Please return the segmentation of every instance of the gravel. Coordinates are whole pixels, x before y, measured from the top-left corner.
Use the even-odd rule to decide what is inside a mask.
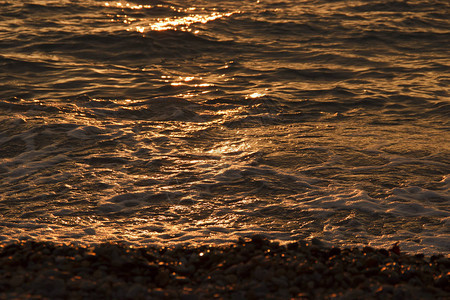
[[[398,244],[389,249],[359,248],[329,248],[317,241],[309,243],[301,242],[282,245],[270,241],[262,236],[257,235],[247,239],[241,239],[232,245],[201,246],[197,247],[187,246],[133,248],[119,243],[111,243],[88,246],[79,246],[30,241],[22,243],[15,243],[0,247],[0,299],[24,298],[33,299],[180,299],[186,300],[219,298],[232,299],[363,299],[450,299],[450,260],[448,255],[434,255],[430,257],[402,253]]]

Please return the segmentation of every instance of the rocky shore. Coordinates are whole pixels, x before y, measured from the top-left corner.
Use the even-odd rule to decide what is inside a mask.
[[[248,239],[242,239],[231,245],[192,247],[188,246],[132,248],[122,244],[104,244],[93,246],[60,245],[44,242],[15,243],[0,247],[0,299],[206,299],[218,298],[227,299],[418,299],[450,299],[450,260],[448,256],[436,255],[430,257],[404,254],[396,244],[390,250],[367,247],[346,249],[324,247],[318,240],[280,245],[261,236],[255,236]]]

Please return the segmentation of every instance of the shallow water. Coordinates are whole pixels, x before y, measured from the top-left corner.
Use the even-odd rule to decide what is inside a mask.
[[[4,242],[23,239],[35,239],[85,243],[120,240],[139,245],[150,243],[224,243],[256,232],[281,241],[317,238],[338,245],[389,246],[398,240],[402,249],[412,252],[446,252],[450,251],[449,84],[450,4],[446,1],[197,1],[2,1],[0,2],[0,239]]]

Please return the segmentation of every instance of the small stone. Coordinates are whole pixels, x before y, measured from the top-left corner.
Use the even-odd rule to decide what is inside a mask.
[[[352,279],[352,281],[353,285],[357,286],[362,283],[366,280],[366,277],[364,275],[360,274],[355,276]]]
[[[435,282],[435,286],[437,286],[442,288],[446,288],[450,287],[450,276],[445,274],[442,274],[436,278]]]
[[[96,290],[102,293],[103,294],[109,294],[111,291],[111,286],[110,282],[106,282],[106,281],[102,283],[97,286]]]
[[[400,243],[398,242],[397,242],[388,250],[391,252],[397,255],[400,255],[400,248],[398,244]]]
[[[133,284],[128,290],[127,295],[126,293],[126,298],[131,299],[137,299],[142,298],[145,294],[147,290],[142,285],[138,284]]]
[[[112,289],[114,294],[114,298],[117,299],[121,299],[126,298],[126,295],[128,291],[128,287],[126,283],[122,281],[117,281],[112,284]]]
[[[378,250],[379,253],[385,256],[389,256],[389,252],[388,251],[384,249],[382,249]]]
[[[249,291],[255,296],[261,298],[265,298],[270,292],[270,291],[266,285],[265,283],[261,283],[254,285],[254,287]]]
[[[252,243],[253,243],[259,246],[265,243],[266,241],[267,243],[267,238],[264,236],[260,234],[255,234],[257,235],[253,235],[251,238]]]
[[[189,258],[189,262],[192,264],[195,264],[199,262],[199,254],[198,254],[194,252],[194,253],[191,254]]]
[[[319,262],[315,264],[314,265],[314,270],[320,273],[324,272],[327,269],[326,266]]]
[[[370,268],[377,267],[378,265],[378,261],[375,257],[371,257],[369,258],[365,261],[364,266],[366,268]]]
[[[292,242],[294,243],[290,243],[287,245],[287,249],[290,250],[297,250],[299,247],[299,243],[297,242]]]
[[[133,280],[134,280],[135,283],[141,284],[145,284],[146,281],[144,277],[140,276],[135,276]]]
[[[225,270],[225,274],[238,274],[238,270],[240,266],[241,265],[235,264],[234,264],[229,267],[229,268]]]
[[[421,260],[424,259],[425,255],[422,253],[418,253],[420,254],[415,254],[414,257]]]
[[[253,274],[253,278],[259,281],[262,281],[266,279],[267,275],[267,270],[264,269],[260,266],[258,266],[254,269]]]
[[[336,256],[341,254],[341,249],[339,248],[334,247],[330,249],[329,253],[329,257],[331,257]]]
[[[164,270],[160,270],[158,274],[155,279],[155,280],[158,285],[159,286],[163,287],[167,285],[170,279],[169,272],[168,270],[162,269]]]
[[[65,290],[66,288],[64,280],[57,278],[51,277],[49,278],[44,275],[41,275],[33,281],[32,285],[31,285],[34,291],[38,293],[47,297],[61,297],[65,294]]]
[[[150,295],[154,297],[156,299],[163,299],[165,296],[165,294],[163,290],[161,289],[156,289],[152,291],[151,291]]]
[[[98,269],[93,273],[93,277],[97,279],[99,279],[104,278],[105,274],[102,270]]]
[[[55,257],[55,262],[59,264],[65,262],[66,260],[66,258],[62,256],[59,256]]]
[[[245,298],[245,293],[242,291],[235,291],[237,292],[233,292],[231,296],[231,300],[246,300],[247,298],[246,296]]]
[[[311,243],[313,246],[317,246],[318,247],[323,248],[327,247],[327,243],[317,238],[313,238],[311,241]]]
[[[438,263],[439,265],[443,265],[446,269],[450,268],[450,259],[446,257],[442,257],[438,259],[437,258],[436,263]]]
[[[301,291],[297,286],[293,286],[289,288],[289,293],[290,291],[291,295],[298,295]]]
[[[76,254],[74,257],[74,260],[77,261],[81,261],[82,260],[82,256],[80,254]]]
[[[365,246],[362,251],[365,253],[372,253],[376,250],[375,249],[369,246]]]
[[[95,289],[95,283],[89,280],[82,279],[79,286],[80,286],[81,289],[85,291],[90,291],[94,289]]]
[[[179,275],[175,276],[174,280],[177,284],[182,285],[189,284],[191,282],[189,278],[184,276],[180,276]]]
[[[230,284],[234,284],[238,281],[238,277],[237,276],[233,274],[230,274],[225,277],[227,282]]]
[[[308,243],[304,240],[299,240],[298,243],[300,248],[306,248],[308,245]]]
[[[279,288],[283,289],[288,288],[288,285],[287,280],[284,276],[282,277],[274,277],[271,279],[272,283],[273,283],[279,287]]]
[[[198,296],[191,294],[183,294],[180,296],[180,300],[195,300],[199,299]]]
[[[286,273],[286,269],[281,267],[278,267],[275,272],[275,276],[280,277],[285,275]]]
[[[388,282],[392,284],[396,284],[400,282],[400,277],[397,272],[392,272],[389,274],[388,281]]]
[[[20,274],[16,274],[9,280],[9,284],[13,287],[17,288],[17,287],[21,286],[24,281],[25,280],[24,275]]]

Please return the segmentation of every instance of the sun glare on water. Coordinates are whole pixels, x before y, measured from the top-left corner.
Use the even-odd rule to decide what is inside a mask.
[[[188,13],[188,16],[172,16],[164,18],[146,19],[148,18],[137,18],[131,17],[126,14],[116,14],[111,20],[113,22],[122,22],[133,26],[127,29],[129,31],[136,31],[140,33],[143,33],[147,31],[154,31],[177,30],[192,32],[192,29],[188,27],[193,24],[200,23],[204,24],[211,21],[225,17],[229,17],[236,12],[226,12],[228,13],[217,12],[207,13],[203,11],[200,13],[194,13],[197,9],[196,7],[182,8],[172,6],[168,6],[169,9],[177,13]],[[161,4],[155,5],[141,5],[119,2],[105,2],[103,6],[107,7],[121,9],[123,13],[127,10],[136,10],[151,9],[157,7],[161,7],[166,6]],[[198,33],[198,30],[193,33]]]
[[[116,2],[106,2],[105,1],[104,6],[109,7],[115,7],[133,9],[137,9],[150,8],[153,6],[149,5],[137,5],[128,3]]]
[[[150,25],[150,29],[156,31],[161,31],[174,29],[180,26],[182,30],[187,30],[187,27],[194,23],[206,23],[223,17],[227,17],[232,15],[233,13],[213,13],[209,15],[192,15],[180,18],[166,18]]]

